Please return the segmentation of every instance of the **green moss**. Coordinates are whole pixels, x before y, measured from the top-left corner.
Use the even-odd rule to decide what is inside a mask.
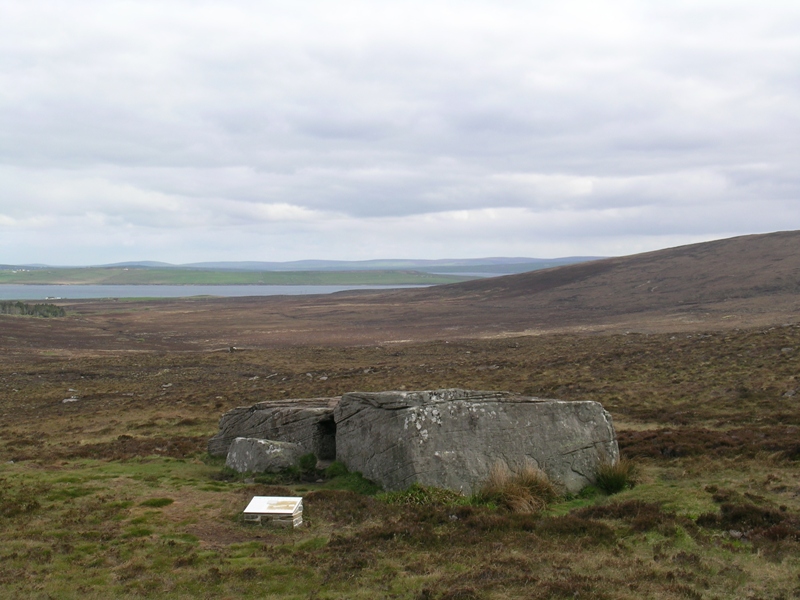
[[[361,472],[353,472],[335,477],[322,486],[326,489],[351,491],[360,494],[370,496],[379,493],[381,490],[380,486],[362,476]]]
[[[295,550],[300,551],[304,551],[308,552],[321,549],[326,546],[328,542],[328,538],[319,536],[298,543],[294,545]]]
[[[376,498],[388,504],[412,506],[427,506],[431,505],[444,506],[460,506],[470,503],[470,499],[455,491],[416,484],[414,484],[405,490],[378,494]]]
[[[346,466],[342,462],[338,461],[333,461],[325,470],[325,476],[330,479],[341,476],[345,475],[349,472]]]
[[[143,527],[131,527],[123,534],[122,538],[146,537],[153,534],[153,530],[149,528]]]
[[[90,495],[98,491],[98,488],[73,486],[54,490],[45,496],[48,501],[55,502],[63,501],[69,499],[79,498]]]

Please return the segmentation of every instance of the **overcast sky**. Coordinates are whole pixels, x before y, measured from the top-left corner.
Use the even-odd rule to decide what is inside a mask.
[[[194,261],[620,255],[748,233],[800,229],[800,1],[578,1],[400,1],[138,0],[0,0],[0,263],[94,264],[128,260]]]

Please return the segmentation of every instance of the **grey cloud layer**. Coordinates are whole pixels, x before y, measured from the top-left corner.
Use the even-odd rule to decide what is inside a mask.
[[[129,258],[141,247],[161,252],[164,261],[194,246],[197,260],[226,258],[283,258],[310,258],[317,245],[344,258],[427,255],[443,249],[425,234],[434,224],[450,255],[475,255],[474,231],[485,233],[480,250],[495,254],[599,254],[752,231],[800,227],[798,165],[800,122],[800,9],[789,3],[683,2],[409,2],[399,3],[245,2],[61,2],[5,0],[0,29],[0,251],[11,253],[11,240],[23,246],[64,225],[87,233],[82,256],[93,249]],[[363,236],[373,230],[388,252],[342,245],[341,232]],[[238,230],[246,248],[209,244],[216,232]]]

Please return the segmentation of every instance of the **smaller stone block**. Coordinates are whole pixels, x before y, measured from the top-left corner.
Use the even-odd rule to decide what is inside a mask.
[[[238,437],[254,438],[297,443],[303,447],[305,453],[314,453],[320,460],[335,460],[335,425],[333,417],[333,410],[340,398],[336,397],[262,402],[249,407],[238,407],[227,412],[221,417],[218,433],[208,442],[208,453],[213,456],[226,456],[233,440]]]
[[[250,472],[257,473],[269,472],[276,473],[297,465],[300,458],[304,453],[303,448],[298,444],[287,442],[240,437],[233,440],[229,448],[226,461],[226,466],[240,473]]]

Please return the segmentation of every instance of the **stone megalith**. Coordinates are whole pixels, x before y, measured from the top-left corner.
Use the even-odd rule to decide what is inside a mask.
[[[241,473],[249,472],[258,473],[276,473],[297,465],[305,450],[299,445],[294,443],[252,438],[236,437],[230,445],[225,465]]]
[[[266,402],[262,402],[249,407],[238,407],[227,412],[221,417],[218,433],[208,441],[208,453],[213,456],[227,456],[231,443],[238,437],[251,438],[297,443],[305,453],[314,453],[320,460],[333,460],[335,456],[335,444],[336,428],[333,416],[333,408],[340,398],[317,398]]]
[[[345,394],[334,411],[336,426],[336,457],[352,471],[359,471],[388,490],[403,489],[414,483],[457,490],[467,494],[474,492],[496,463],[503,462],[513,471],[531,463],[543,470],[555,482],[573,493],[594,482],[598,465],[603,461],[616,462],[620,456],[611,416],[595,401],[568,402],[525,397],[503,392],[489,392],[447,389],[433,391],[360,393],[356,392]]]

